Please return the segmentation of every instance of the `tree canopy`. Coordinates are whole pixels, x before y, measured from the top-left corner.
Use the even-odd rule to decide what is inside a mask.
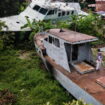
[[[0,17],[9,16],[13,15],[18,14],[21,4],[25,1],[22,0],[1,0],[0,3]]]

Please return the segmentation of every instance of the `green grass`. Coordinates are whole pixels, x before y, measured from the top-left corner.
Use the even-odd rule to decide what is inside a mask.
[[[30,51],[30,59],[20,59],[19,56],[19,51],[15,50],[8,50],[0,52],[0,90],[7,89],[14,94],[16,98],[16,102],[15,105],[42,105],[48,102],[52,103],[54,105],[62,105],[63,102],[67,102],[72,100],[72,96],[69,96],[68,94],[51,75],[50,73],[45,70],[42,66],[42,63],[38,56],[32,51],[31,53]]]

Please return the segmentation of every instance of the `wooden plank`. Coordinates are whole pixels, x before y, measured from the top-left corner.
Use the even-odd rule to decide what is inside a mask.
[[[98,84],[105,88],[105,77],[103,76],[99,78],[95,81],[98,83]]]

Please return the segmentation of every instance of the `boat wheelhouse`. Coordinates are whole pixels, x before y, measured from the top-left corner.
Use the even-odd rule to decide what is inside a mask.
[[[69,72],[71,72],[71,66],[72,66],[78,71],[81,73],[83,73],[88,72],[94,70],[94,66],[91,66],[95,64],[94,63],[92,56],[91,48],[88,42],[91,42],[97,40],[97,38],[92,36],[87,35],[64,29],[63,30],[61,29],[52,29],[50,30],[49,31],[47,35],[47,33],[45,34],[49,37],[46,37],[43,41],[44,46],[46,50],[46,54],[50,57],[58,64],[64,68]],[[83,65],[84,67],[81,66]]]
[[[105,71],[103,70],[98,71],[100,72],[96,72],[95,69],[94,62],[92,54],[91,47],[89,43],[90,42],[98,40],[97,38],[92,36],[76,32],[65,29],[50,29],[49,31],[37,33],[34,38],[34,41],[36,49],[37,52],[42,59],[46,67],[54,76],[67,91],[71,93],[74,97],[78,99],[82,99],[87,103],[95,105],[101,105],[105,104],[105,87],[104,89],[105,83]]]

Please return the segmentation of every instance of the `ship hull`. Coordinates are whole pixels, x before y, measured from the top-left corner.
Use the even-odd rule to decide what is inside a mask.
[[[91,95],[83,89],[80,87],[74,82],[63,72],[57,68],[53,66],[50,62],[50,60],[49,62],[47,58],[42,55],[41,56],[38,52],[38,54],[41,58],[46,68],[50,73],[51,71],[51,73],[58,82],[72,95],[77,99],[80,100],[82,100],[88,104],[97,105],[104,105],[102,104]]]

